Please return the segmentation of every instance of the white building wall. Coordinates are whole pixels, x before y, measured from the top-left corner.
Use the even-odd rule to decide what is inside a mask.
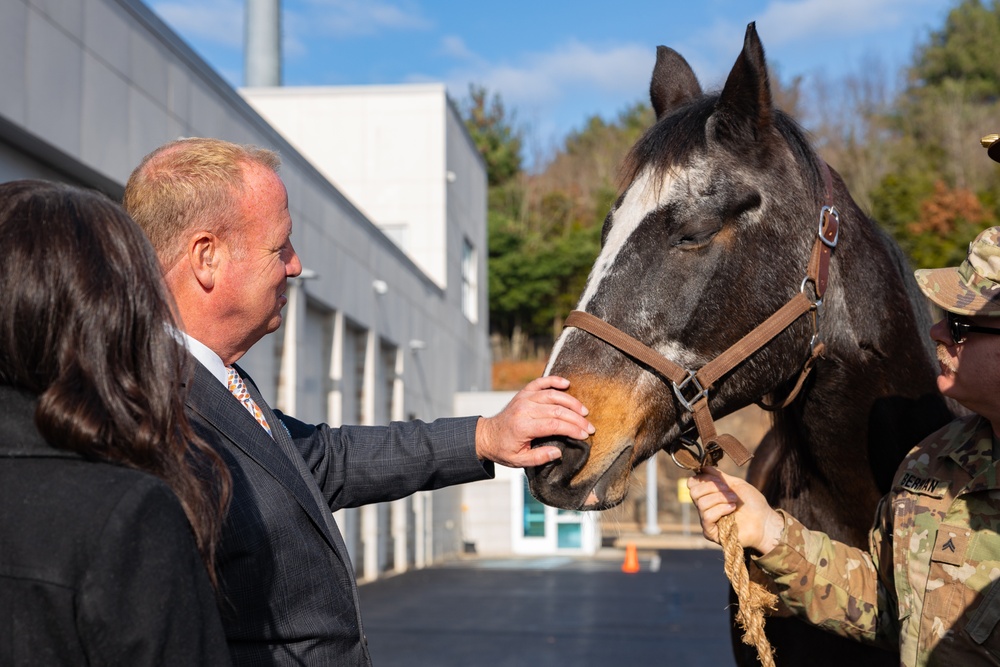
[[[522,470],[496,466],[496,477],[492,480],[463,486],[462,516],[461,520],[462,540],[481,555],[507,555],[514,552],[512,535],[514,526],[518,521],[511,499],[511,487],[525,474]],[[455,409],[490,417],[499,412],[516,393],[512,392],[476,392],[460,393],[455,396]]]
[[[512,525],[517,523],[511,496],[511,476],[524,476],[523,471],[497,466],[497,476],[492,480],[469,485],[464,488],[462,525],[463,529],[463,541],[479,555],[494,556],[508,555],[514,553],[512,534]]]
[[[462,503],[461,532],[464,550],[474,549],[480,555],[498,556],[511,555],[534,555],[556,553],[593,554],[600,548],[601,536],[600,515],[596,512],[567,512],[551,507],[542,507],[535,501],[544,517],[545,535],[537,539],[524,537],[526,480],[524,471],[497,465],[494,480],[458,487],[463,493]],[[455,395],[455,411],[461,414],[495,415],[514,397],[515,392],[462,392]],[[579,540],[579,545],[564,544],[558,535],[568,527]]]
[[[254,88],[241,90],[241,94],[364,213],[393,239],[439,287],[447,288],[445,224],[445,120],[446,92],[442,83],[413,86]]]
[[[399,246],[443,291],[450,312],[462,313],[462,246],[467,240],[476,251],[476,309],[472,317],[457,318],[417,339],[437,350],[458,346],[458,358],[484,360],[438,371],[455,373],[452,383],[475,390],[489,389],[487,244],[486,211],[487,187],[485,165],[441,83],[392,86],[242,88],[241,95],[293,145]],[[419,386],[412,396],[416,416],[426,416],[427,389]],[[418,353],[414,358],[418,373],[432,373]]]
[[[313,395],[327,365],[331,368],[325,418],[336,425],[340,421],[373,420],[379,388],[374,382],[380,349],[399,349],[402,387],[396,389],[403,403],[392,412],[427,419],[452,415],[454,392],[489,386],[489,351],[485,316],[474,324],[461,313],[459,286],[451,282],[453,260],[431,255],[426,270],[381,233],[375,225],[142,3],[137,0],[2,0],[0,10],[0,178],[46,177],[93,187],[119,197],[128,174],[153,148],[181,136],[208,136],[275,149],[280,153],[294,227],[292,239],[305,267],[318,274],[315,279],[299,281],[282,329],[258,343],[242,360],[268,401],[304,418],[320,418],[324,400]],[[402,152],[438,184],[424,196],[426,204],[415,219],[446,210],[445,159],[453,160],[446,97],[427,95],[421,116],[433,119],[439,130],[423,134],[426,143]],[[420,533],[414,537],[415,561],[422,563],[455,552],[460,542],[449,538],[460,512],[460,500],[454,490],[423,495],[410,506],[419,510]],[[357,350],[348,349],[348,322],[371,344],[363,363],[369,394],[361,405],[344,390],[358,388],[333,372]],[[364,535],[380,534],[355,511],[337,513],[357,565]],[[374,146],[399,146],[398,133],[371,131],[367,140]],[[448,239],[439,246],[452,253],[451,220],[446,221],[428,241]],[[479,220],[456,220],[469,235],[480,222],[485,233],[485,198]],[[418,349],[409,344],[415,339],[427,343]],[[417,185],[403,182],[400,191]]]

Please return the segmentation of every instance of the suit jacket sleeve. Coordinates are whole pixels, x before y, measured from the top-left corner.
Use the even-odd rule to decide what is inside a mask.
[[[394,500],[421,490],[431,490],[460,483],[492,478],[494,474],[493,463],[478,460],[475,450],[475,434],[478,417],[446,418],[427,423],[418,420],[410,422],[394,422],[387,426],[347,426],[332,428],[326,425],[310,425],[279,413],[279,417],[287,427],[296,448],[300,451],[332,510]]]

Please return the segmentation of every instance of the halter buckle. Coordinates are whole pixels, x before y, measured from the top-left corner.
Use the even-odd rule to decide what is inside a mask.
[[[696,371],[687,370],[688,376],[679,383],[671,383],[674,393],[681,405],[689,412],[694,413],[694,405],[703,398],[707,398],[708,394],[707,389],[703,388],[696,376]],[[684,392],[689,385],[695,390],[695,394],[689,399],[685,397]]]
[[[830,205],[826,205],[821,208],[819,217],[818,238],[827,246],[832,249],[836,248],[839,238],[839,222],[840,224],[839,212],[835,206]],[[833,219],[833,224],[828,226],[827,221]],[[832,230],[832,239],[828,238],[827,235]]]

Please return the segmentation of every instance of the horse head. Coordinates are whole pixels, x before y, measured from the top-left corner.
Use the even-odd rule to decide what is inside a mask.
[[[641,342],[678,366],[697,371],[773,314],[802,289],[822,203],[827,196],[821,162],[794,121],[773,105],[764,52],[753,24],[749,24],[742,49],[720,93],[705,94],[689,64],[674,50],[659,46],[649,92],[657,120],[632,149],[623,166],[623,190],[605,219],[601,248],[578,307]],[[570,379],[570,392],[588,406],[597,433],[585,441],[553,440],[563,451],[562,459],[528,471],[532,494],[547,504],[568,509],[605,509],[623,501],[632,468],[676,440],[692,425],[692,418],[662,374],[583,330],[567,327],[556,342],[546,372]],[[793,384],[809,352],[813,329],[808,316],[794,322],[715,384],[708,395],[711,412],[719,417],[769,395],[779,394]]]

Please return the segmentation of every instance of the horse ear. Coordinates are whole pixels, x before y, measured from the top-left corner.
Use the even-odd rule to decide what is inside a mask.
[[[702,89],[691,67],[683,57],[671,48],[664,46],[658,46],[656,60],[650,85],[650,98],[658,120],[669,112],[701,95]]]
[[[763,47],[757,34],[754,23],[750,23],[747,27],[743,49],[730,72],[716,107],[715,120],[717,138],[745,141],[754,141],[763,136],[772,123],[773,104]]]

